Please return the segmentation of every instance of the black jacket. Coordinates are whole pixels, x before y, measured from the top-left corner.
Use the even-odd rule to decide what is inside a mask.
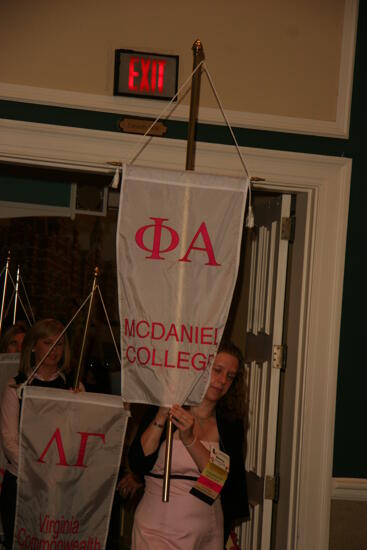
[[[246,478],[243,459],[244,431],[242,421],[231,421],[227,420],[217,413],[217,425],[220,438],[220,449],[230,456],[230,469],[229,474],[221,493],[221,498],[224,520],[224,529],[225,541],[227,538],[233,521],[247,518],[249,514]],[[150,406],[148,409],[140,425],[136,436],[130,448],[128,457],[131,470],[135,473],[142,476],[149,473],[153,467],[157,459],[160,445],[166,437],[165,430],[163,430],[159,446],[157,450],[150,455],[145,456],[140,441],[142,434],[152,421],[158,411],[157,407]]]

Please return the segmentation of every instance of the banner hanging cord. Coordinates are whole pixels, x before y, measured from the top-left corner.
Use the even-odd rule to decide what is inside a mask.
[[[66,332],[69,327],[91,297],[92,291],[87,297],[69,322],[65,327],[53,344],[48,350],[46,354],[42,358],[36,366],[32,372],[25,381],[17,386],[16,387],[17,394],[20,399],[23,389],[35,375],[38,370],[52,350],[63,336]]]
[[[196,72],[201,67],[203,67],[223,117],[229,129],[247,179],[245,192],[248,193],[248,213],[246,219],[246,227],[250,228],[254,227],[254,217],[252,205],[251,179],[247,167],[236,138],[222,104],[207,66],[206,62],[203,59],[192,72],[182,85],[174,96],[152,123],[142,137],[142,141],[146,137],[155,125],[168,110],[171,105],[190,81]],[[139,148],[138,150],[131,158],[127,163],[132,165],[141,153],[150,142],[153,136],[150,136]],[[116,174],[117,176],[117,169],[116,171],[113,187],[117,187]]]
[[[33,323],[35,323],[35,319],[34,312],[33,312],[26,288],[23,281],[22,277],[20,275],[20,281],[24,292],[29,309],[33,320]]]
[[[9,279],[13,286],[13,293],[8,305],[7,311],[6,315],[7,314],[10,308],[11,303],[15,294],[15,290],[16,286],[13,278],[9,270]],[[25,306],[19,294],[18,295],[18,299],[20,304],[27,319],[29,326],[32,326],[32,323],[29,317]],[[34,317],[32,309],[28,300],[28,304],[34,321]]]
[[[223,117],[229,129],[239,156],[246,175],[249,179],[249,174],[243,157],[234,133],[227,116],[225,112],[222,104],[216,89],[212,78],[208,69],[207,65],[205,61],[203,61],[204,69],[219,107],[221,111]]]
[[[20,395],[22,390],[29,382],[34,376],[42,364],[43,362],[65,333],[74,320],[76,318],[87,302],[91,298],[92,291],[87,297],[82,304],[78,309],[72,318],[60,334],[57,339],[37,365],[25,382],[19,385],[17,389],[18,396]],[[114,336],[110,322],[104,302],[99,286],[97,285],[96,289],[98,291],[111,335],[119,362],[121,362],[121,359]]]
[[[254,228],[254,217],[252,205],[251,180],[247,169],[246,164],[237,141],[234,133],[224,109],[216,89],[212,78],[208,69],[207,65],[205,61],[203,61],[203,68],[210,84],[214,95],[217,101],[219,107],[221,111],[223,117],[229,129],[237,151],[242,165],[246,175],[247,179],[247,187],[246,192],[248,192],[248,214],[246,218],[246,227],[250,228]]]
[[[12,301],[15,295],[15,289],[13,289],[12,294],[9,301],[7,306],[4,312],[4,319],[6,319],[8,315],[10,308],[12,304]]]
[[[109,328],[110,332],[114,345],[117,356],[120,364],[121,364],[121,357],[119,353],[115,338],[112,329],[110,321],[108,315],[105,305],[99,286],[97,286],[97,288],[100,298],[105,315]]]

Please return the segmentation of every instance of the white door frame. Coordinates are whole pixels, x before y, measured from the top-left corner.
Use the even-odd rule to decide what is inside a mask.
[[[300,262],[300,283],[293,297],[294,307],[298,312],[298,321],[292,332],[292,338],[296,345],[291,358],[297,365],[294,383],[295,398],[289,448],[289,484],[287,514],[287,546],[282,548],[290,550],[328,549],[335,410],[340,323],[351,168],[351,159],[246,148],[241,147],[250,175],[265,178],[261,185],[262,189],[299,194],[305,204],[302,234],[299,241],[304,240]],[[53,163],[74,162],[81,165],[81,169],[110,161],[127,161],[133,156],[142,140],[135,136],[5,120],[0,120],[0,158],[17,161],[22,157],[32,158],[36,163],[44,163],[46,158]],[[196,157],[196,171],[234,175],[244,174],[235,147],[198,143]],[[179,140],[154,138],[138,159],[139,164],[181,169],[185,166],[186,143]]]

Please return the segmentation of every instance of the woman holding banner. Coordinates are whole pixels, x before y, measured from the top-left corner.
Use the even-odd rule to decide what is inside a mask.
[[[52,319],[46,319],[38,322],[26,333],[23,343],[20,361],[20,368],[19,373],[15,378],[11,378],[5,390],[1,406],[0,427],[4,452],[8,462],[2,486],[0,508],[5,537],[5,546],[7,550],[12,548],[12,544],[16,503],[16,491],[19,449],[19,431],[21,400],[18,396],[16,390],[17,386],[25,382],[30,376],[35,367],[43,360],[40,366],[28,383],[32,385],[48,388],[54,388],[67,389],[72,387],[72,379],[70,375],[70,347],[66,334],[58,340],[59,336],[65,328],[59,321]]]
[[[174,549],[187,550],[222,550],[234,521],[248,517],[249,512],[243,456],[244,436],[243,422],[244,416],[244,366],[241,351],[230,342],[222,342],[212,367],[211,379],[204,398],[200,405],[187,409],[175,404],[171,409],[152,407],[149,411],[132,445],[129,455],[129,461],[132,472],[145,476],[145,493],[136,511],[132,537],[132,550]],[[228,478],[214,488],[221,498],[214,498],[209,506],[207,496],[199,491],[195,482],[208,463],[213,450],[219,449],[229,456],[230,462]],[[168,414],[171,416],[175,431],[173,438],[171,479],[169,504],[162,502],[162,491],[165,450],[165,426]]]

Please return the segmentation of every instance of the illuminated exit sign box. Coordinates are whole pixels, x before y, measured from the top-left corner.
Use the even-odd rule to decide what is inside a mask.
[[[173,98],[177,91],[179,57],[174,55],[165,55],[143,52],[139,52],[131,50],[120,49],[115,51],[115,64],[114,95],[118,95],[149,98],[169,100]]]

